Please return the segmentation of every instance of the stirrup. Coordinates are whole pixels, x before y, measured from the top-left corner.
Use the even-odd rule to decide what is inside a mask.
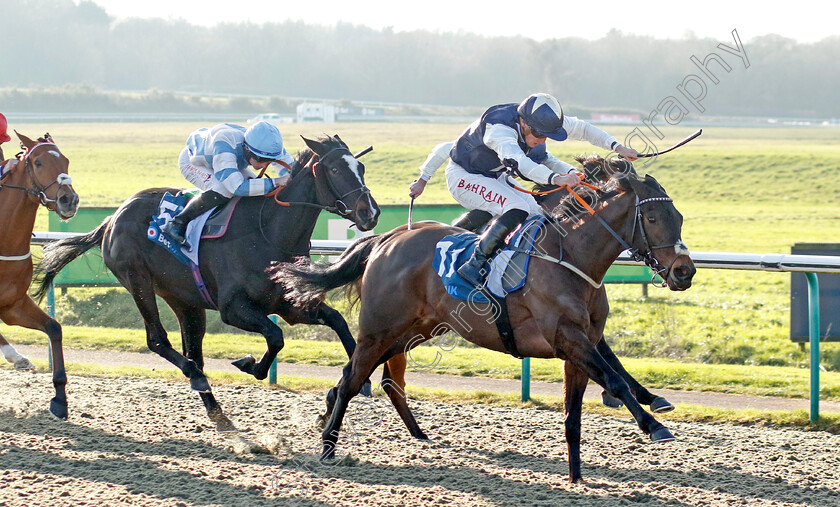
[[[482,287],[486,281],[487,273],[482,273],[482,271],[486,271],[486,261],[482,261],[474,258],[471,258],[468,262],[459,267],[457,271],[458,275],[465,280],[477,287]]]
[[[171,220],[161,227],[161,232],[165,234],[172,239],[181,245],[187,248],[187,249],[191,249],[191,245],[188,243],[185,232],[182,234],[180,231],[178,226],[174,224],[174,220]]]

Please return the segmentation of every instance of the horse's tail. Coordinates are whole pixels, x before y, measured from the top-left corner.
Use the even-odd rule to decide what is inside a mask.
[[[49,289],[57,274],[72,261],[94,247],[100,246],[106,229],[113,215],[106,218],[97,229],[85,235],[69,237],[64,239],[46,244],[43,250],[43,258],[36,268],[35,273],[35,281],[37,288],[31,297],[40,302]]]
[[[270,268],[271,278],[274,282],[282,285],[289,291],[286,295],[287,300],[297,305],[306,305],[319,298],[328,291],[350,284],[360,279],[366,268],[368,259],[375,247],[390,235],[386,234],[365,237],[358,239],[347,248],[334,264],[311,264],[303,265],[299,264],[279,263]]]

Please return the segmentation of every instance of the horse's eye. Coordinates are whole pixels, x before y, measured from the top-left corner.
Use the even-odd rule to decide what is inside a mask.
[[[35,165],[36,168],[41,168],[42,164],[41,161],[35,161],[34,165]]]
[[[333,173],[337,173],[338,171],[338,167],[335,167],[335,166],[331,168],[331,170]]]
[[[651,216],[652,217],[647,217],[648,222],[650,223],[654,223],[656,222],[656,218]]]

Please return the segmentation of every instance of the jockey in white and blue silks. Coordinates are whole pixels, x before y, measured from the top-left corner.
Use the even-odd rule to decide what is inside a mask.
[[[421,168],[421,176],[409,188],[411,197],[419,197],[428,181],[445,158],[441,152],[450,147],[446,178],[449,191],[460,204],[469,210],[480,210],[498,218],[483,235],[471,259],[457,271],[465,279],[479,286],[484,283],[486,262],[502,246],[507,235],[530,216],[540,212],[539,206],[532,196],[514,189],[506,181],[504,159],[515,161],[518,172],[524,177],[536,183],[573,186],[581,182],[572,166],[548,153],[545,146],[546,138],[562,141],[567,139],[584,140],[603,149],[612,150],[630,160],[637,158],[639,154],[634,150],[623,146],[612,136],[587,122],[574,117],[565,117],[559,102],[552,96],[542,92],[531,95],[519,104],[503,104],[490,107],[453,142],[438,145]]]
[[[283,147],[282,135],[277,127],[263,120],[246,129],[238,125],[223,123],[210,128],[202,128],[191,133],[179,158],[179,167],[184,177],[203,192],[192,199],[183,210],[163,227],[162,231],[180,243],[189,247],[185,237],[187,224],[211,208],[222,205],[234,196],[261,196],[287,184],[290,178],[288,169],[293,161],[292,156]],[[273,165],[278,174],[277,178],[258,178],[250,166],[257,170],[264,170],[268,165]]]

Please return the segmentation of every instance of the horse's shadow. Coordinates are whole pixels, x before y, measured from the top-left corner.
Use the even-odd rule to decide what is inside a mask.
[[[124,487],[130,494],[143,495],[162,500],[175,499],[191,504],[277,505],[285,499],[276,496],[272,476],[266,476],[264,485],[234,485],[230,480],[235,477],[225,471],[224,463],[245,463],[271,467],[273,475],[282,464],[274,455],[246,453],[239,455],[209,443],[176,438],[151,442],[92,428],[61,423],[40,415],[26,418],[29,422],[19,425],[20,419],[0,411],[0,427],[9,432],[52,441],[58,445],[50,445],[48,449],[35,449],[0,441],[0,469],[31,474],[44,474]],[[220,465],[221,471],[212,476],[198,467],[189,471],[167,468],[169,460],[187,458],[199,460],[211,460]],[[330,504],[311,499],[295,498],[295,505],[325,506]]]
[[[652,470],[626,468],[621,470],[607,466],[583,464],[587,471],[585,484],[590,488],[605,490],[611,488],[610,483],[628,481],[648,485],[669,484],[701,490],[709,490],[708,478],[712,476],[721,478],[714,482],[714,493],[740,497],[744,503],[759,501],[790,501],[810,497],[821,497],[828,502],[828,497],[838,498],[837,492],[831,487],[804,487],[777,477],[768,477],[744,472],[734,466],[715,465],[714,470],[698,470],[687,468],[663,468]],[[515,468],[528,470],[537,473],[546,473],[564,475],[567,469],[567,461],[549,456],[529,455],[514,450],[494,451],[464,446],[463,451],[473,459],[489,465],[507,469]],[[652,495],[637,492],[632,495],[632,502],[641,502],[645,496],[660,503],[662,499]],[[625,493],[613,495],[616,499],[626,498]],[[643,461],[644,455],[640,454],[639,459]]]

